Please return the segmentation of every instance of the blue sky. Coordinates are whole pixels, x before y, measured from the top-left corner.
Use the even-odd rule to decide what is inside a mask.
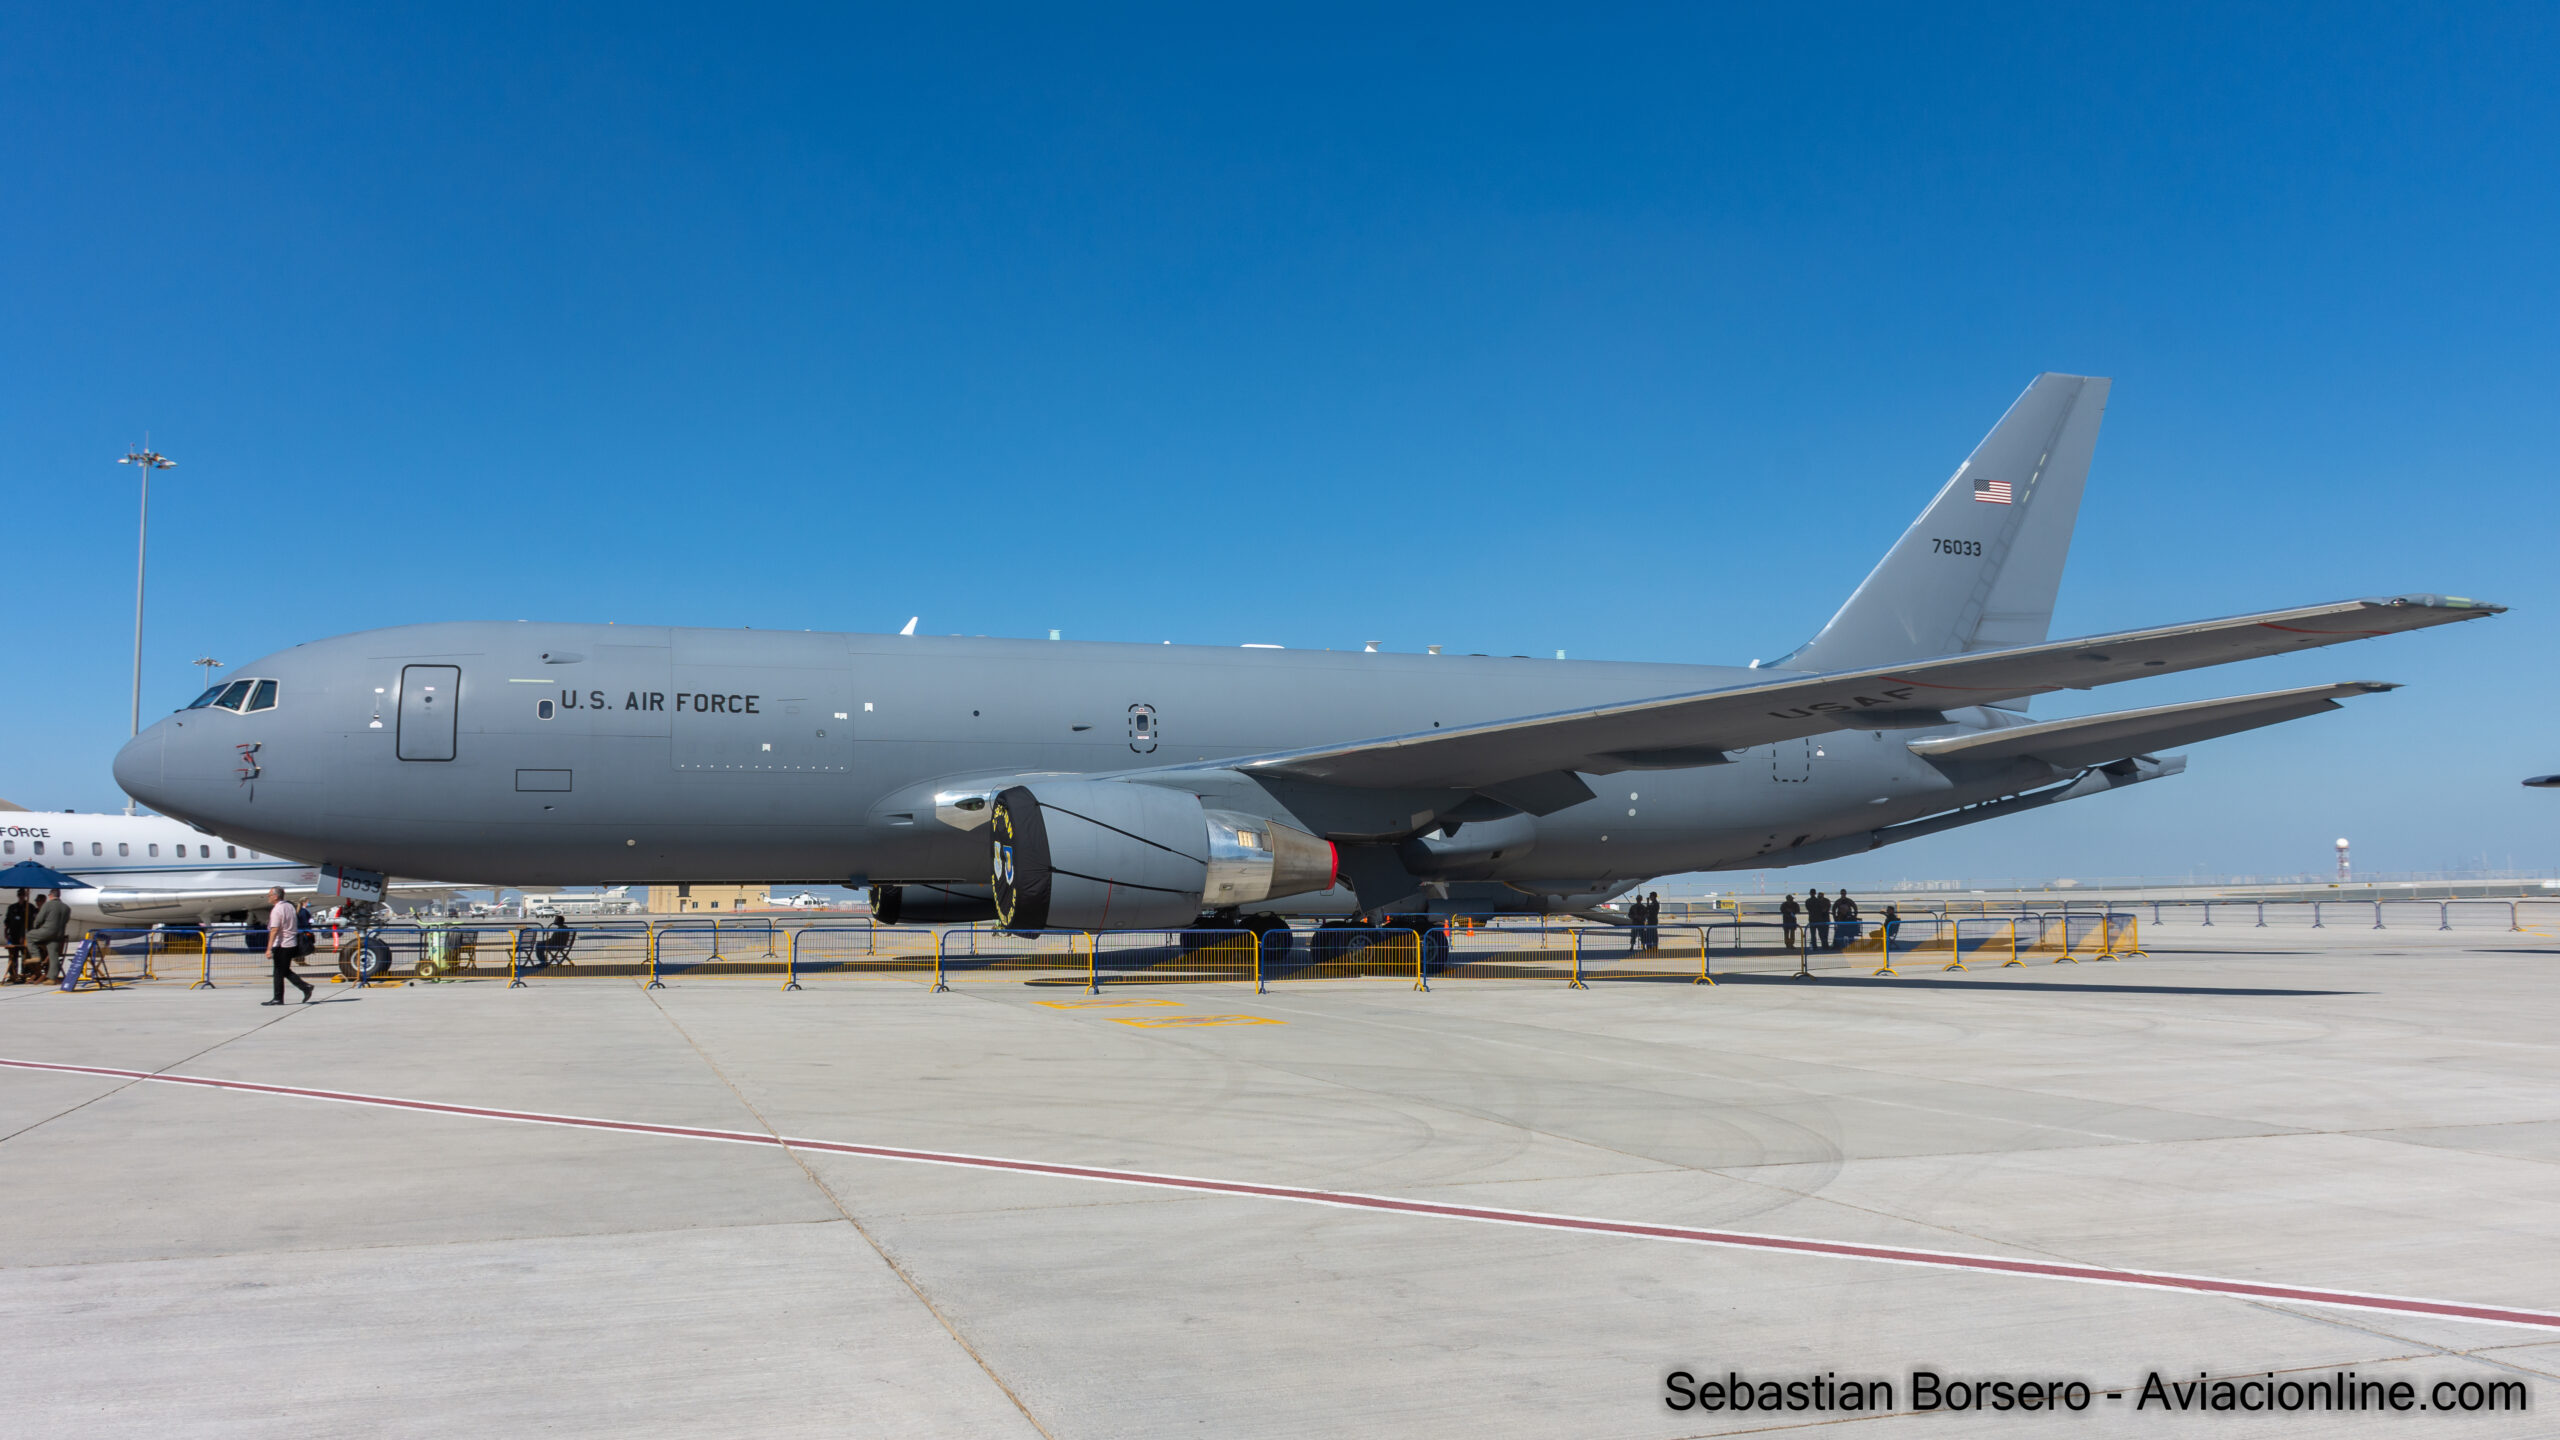
[[[2548,7],[1823,7],[1819,12],[1317,8],[160,7],[99,4],[0,11],[0,106],[9,203],[0,213],[0,485],[20,661],[0,693],[0,794],[31,806],[109,808],[128,704],[134,492],[114,457],[145,434],[182,464],[156,487],[146,711],[182,704],[203,654],[238,662],[315,635],[432,618],[521,617],[828,628],[1190,641],[1738,661],[1785,652],[1817,627],[2032,374],[2052,368],[2117,377],[2056,629],[2075,633],[2363,594],[2440,589],[2515,605],[2499,620],[2072,698],[2092,709],[2351,677],[2410,687],[2286,729],[2198,746],[2186,778],[1905,847],[1822,873],[1850,879],[2308,869],[2345,833],[2371,868],[2552,864],[2560,802],[2515,780],[2558,768],[2554,514],[2558,20]]]

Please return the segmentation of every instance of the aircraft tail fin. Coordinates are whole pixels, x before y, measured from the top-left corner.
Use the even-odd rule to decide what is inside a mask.
[[[2111,381],[2047,372],[2034,380],[1818,635],[1774,665],[1791,670],[1827,672],[2046,641],[2056,597]]]

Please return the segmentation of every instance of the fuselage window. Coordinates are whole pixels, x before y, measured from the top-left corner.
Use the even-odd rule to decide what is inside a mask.
[[[41,855],[45,853],[44,841],[39,840],[34,842],[34,854]]]
[[[227,687],[224,683],[216,683],[184,708],[192,710],[206,707],[214,704]]]
[[[274,679],[258,680],[247,708],[250,713],[274,708],[277,702],[278,684]]]
[[[537,702],[537,718],[546,721],[554,718],[555,710],[555,702],[550,699],[542,699]]]
[[[198,847],[200,859],[210,859],[210,845],[201,845]]]
[[[130,847],[128,842],[119,842],[118,853],[120,857],[129,857],[130,853]]]
[[[226,846],[226,858],[236,860],[238,857],[238,850],[236,846]]]
[[[15,854],[14,840],[0,841],[0,854]]]
[[[150,858],[157,858],[159,854],[159,848],[156,843],[147,845],[147,853]]]
[[[216,707],[237,711],[244,704],[254,684],[247,680],[235,680],[224,687],[219,696],[213,703]]]
[[[103,856],[103,846],[102,842],[96,842],[92,841],[91,852],[93,856]]]

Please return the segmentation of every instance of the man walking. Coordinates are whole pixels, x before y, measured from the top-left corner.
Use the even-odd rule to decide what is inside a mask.
[[[302,1003],[311,1003],[313,987],[292,971],[298,935],[298,907],[286,899],[281,887],[271,887],[269,893],[271,903],[267,926],[267,942],[273,973],[273,998],[263,1005],[284,1005],[284,986],[288,980],[300,990]]]
[[[58,889],[52,889],[38,907],[29,924],[27,942],[33,953],[34,977],[39,984],[59,980],[59,971],[71,914]]]
[[[1782,941],[1784,949],[1792,951],[1796,948],[1796,936],[1802,908],[1790,891],[1785,897],[1779,911],[1782,928]]]
[[[1810,892],[1807,903],[1808,935],[1809,949],[1816,951],[1826,951],[1830,948],[1832,908],[1830,899],[1817,888]]]

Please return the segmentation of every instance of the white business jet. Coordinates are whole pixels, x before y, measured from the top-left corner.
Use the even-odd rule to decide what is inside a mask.
[[[63,892],[74,919],[92,927],[148,926],[160,922],[201,924],[262,908],[268,887],[280,887],[299,902],[335,901],[335,881],[315,866],[241,845],[162,816],[30,811],[0,800],[0,869],[27,859],[95,886]],[[455,887],[394,881],[389,889],[405,898],[429,899],[453,893]]]

